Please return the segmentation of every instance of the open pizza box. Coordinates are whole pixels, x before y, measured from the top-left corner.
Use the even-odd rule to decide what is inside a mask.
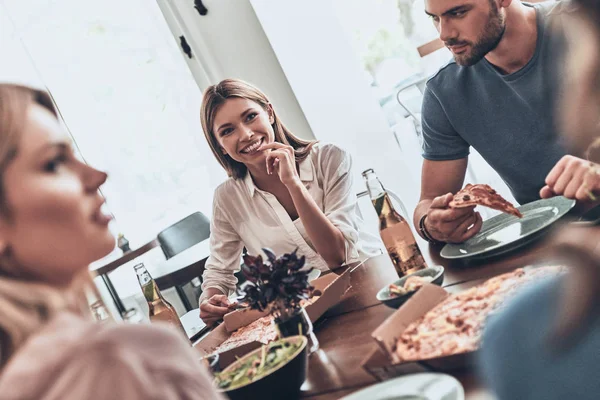
[[[439,286],[431,284],[426,284],[403,305],[380,325],[371,335],[377,344],[362,363],[363,368],[377,379],[383,380],[408,373],[415,373],[415,362],[430,370],[443,371],[448,371],[469,368],[472,364],[473,352],[440,357],[424,360],[402,362],[394,352],[397,339],[406,329],[410,324],[420,318],[449,296],[449,293]]]
[[[310,320],[314,323],[330,308],[337,304],[345,293],[350,289],[350,269],[348,269],[340,275],[334,273],[330,273],[319,278],[311,282],[312,287],[321,291],[321,296],[305,307]],[[209,355],[213,353],[215,348],[228,339],[232,332],[251,323],[267,314],[266,312],[260,312],[253,310],[236,310],[224,316],[224,323],[220,325],[205,336],[193,346],[200,352],[201,357]],[[237,347],[219,354],[219,365],[223,368],[228,365],[236,359],[261,346],[261,343],[255,341],[250,343]]]
[[[231,333],[227,331],[224,324],[220,324],[193,346],[199,351],[201,359],[213,353],[215,348],[228,339]],[[218,362],[221,369],[227,366],[237,359],[257,348],[262,345],[260,342],[254,341],[226,351],[219,353],[219,358]]]

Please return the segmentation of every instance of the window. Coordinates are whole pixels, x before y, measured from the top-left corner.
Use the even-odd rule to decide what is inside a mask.
[[[440,49],[422,59],[417,51],[418,47],[436,39],[438,35],[433,25],[424,12],[423,0],[374,0],[369,3],[369,13],[364,13],[364,3],[357,0],[334,0],[335,9],[341,24],[361,61],[365,77],[371,86],[374,96],[384,110],[388,124],[392,127],[408,116],[407,111],[396,101],[396,92],[416,77],[427,77],[452,58],[450,52],[445,48]],[[420,94],[418,90],[408,91],[402,95],[403,102],[413,112],[420,112]]]
[[[52,93],[83,157],[92,165],[108,172],[110,177],[103,189],[110,210],[115,216],[115,232],[123,232],[134,248],[150,240],[161,230],[194,211],[201,211],[210,217],[213,191],[227,176],[215,160],[206,143],[199,122],[201,94],[156,3],[151,1],[135,0],[128,1],[108,0],[91,12],[88,3],[75,0],[52,2],[37,1],[36,6],[17,0],[4,0],[4,9],[11,20],[42,81]]]
[[[421,143],[420,124],[422,93],[426,78],[432,75],[452,58],[451,52],[443,46],[437,50],[421,58],[416,48],[438,39],[438,33],[431,21],[424,11],[424,0],[374,0],[369,3],[369,13],[364,13],[364,4],[358,0],[334,0],[335,8],[342,26],[361,62],[365,77],[369,82],[373,95],[381,107],[392,130],[409,168],[417,181],[420,181],[421,167]],[[466,178],[466,182],[490,184],[509,200],[514,201],[509,189],[497,174],[474,149],[472,149]],[[484,217],[494,215],[493,211],[483,210]],[[419,81],[421,86],[410,84]],[[407,89],[398,93],[401,88]]]
[[[141,0],[120,1],[107,0],[90,12],[89,3],[75,0],[63,0],[59,2],[7,0],[0,0],[0,15],[1,43],[7,61],[0,65],[0,78],[49,88],[81,155],[88,163],[109,173],[109,178],[103,189],[109,210],[116,216],[111,230],[126,234],[132,248],[138,247],[155,237],[158,232],[194,211],[200,211],[210,217],[214,189],[226,178],[226,174],[214,158],[204,138],[199,119],[201,92],[191,73],[167,23],[156,2]],[[121,298],[136,296],[125,303],[130,307],[134,301],[143,303],[136,278],[131,266],[126,265],[110,275]],[[149,266],[163,259],[160,249],[154,249],[142,258]],[[180,309],[175,294],[163,293]],[[104,288],[98,284],[108,305],[112,305]],[[120,250],[116,249],[107,259],[119,257]],[[101,265],[107,263],[106,259],[97,262]]]

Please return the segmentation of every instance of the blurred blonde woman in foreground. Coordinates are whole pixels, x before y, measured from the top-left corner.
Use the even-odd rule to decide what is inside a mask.
[[[97,191],[108,175],[80,162],[74,155],[68,135],[60,126],[52,101],[47,93],[16,85],[0,84],[0,398],[5,399],[206,399],[221,398],[211,387],[207,372],[202,369],[193,350],[182,336],[169,328],[143,325],[96,324],[91,317],[84,291],[95,290],[88,274],[88,264],[109,253],[115,245],[108,228],[110,218],[101,212],[103,200]]]
[[[600,380],[597,373],[600,362],[600,227],[563,227],[558,229],[549,247],[559,259],[571,267],[565,276],[541,284],[521,296],[500,316],[491,320],[484,338],[481,360],[482,372],[487,382],[500,400],[531,399],[567,399],[590,400],[600,398]],[[600,0],[574,0],[573,5],[578,8],[577,12],[568,18],[567,36],[570,43],[560,120],[567,139],[572,148],[588,154],[589,162],[573,162],[567,159],[549,174],[541,194],[543,198],[558,194],[571,198],[597,202],[600,198],[600,168],[598,164],[600,129]]]

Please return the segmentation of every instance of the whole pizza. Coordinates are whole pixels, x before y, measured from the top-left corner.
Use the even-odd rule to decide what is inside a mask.
[[[563,267],[542,267],[526,271],[519,269],[490,279],[479,285],[460,293],[451,295],[428,312],[424,316],[410,324],[398,338],[395,352],[401,361],[412,361],[429,359],[474,351],[479,348],[481,336],[486,318],[517,290],[527,283],[543,276],[555,275],[563,271]]]
[[[519,218],[523,217],[520,211],[512,204],[495,191],[493,188],[486,184],[467,184],[464,188],[455,195],[449,206],[452,208],[461,208],[479,205],[485,206],[494,209],[510,214],[514,215]]]

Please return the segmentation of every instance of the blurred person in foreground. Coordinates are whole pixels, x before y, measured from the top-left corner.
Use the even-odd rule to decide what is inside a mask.
[[[102,213],[103,200],[98,191],[108,175],[79,161],[74,154],[69,137],[60,125],[52,101],[47,93],[16,85],[0,84],[0,398],[5,399],[187,399],[221,399],[212,387],[209,377],[186,340],[171,328],[156,326],[95,323],[91,316],[85,293],[95,289],[89,275],[88,265],[111,251],[116,243],[108,228],[110,218]]]
[[[570,266],[569,272],[562,277],[541,283],[520,296],[500,315],[490,320],[485,334],[480,358],[483,376],[500,400],[531,399],[600,399],[600,381],[596,370],[600,361],[600,227],[563,227],[550,239],[553,255]],[[600,134],[600,0],[573,0],[574,5],[578,8],[574,15],[567,17],[569,48],[566,79],[560,122],[573,149],[587,152],[590,162],[572,167],[557,165],[546,178],[546,185],[541,192],[542,197],[561,192],[573,198],[594,200],[600,197],[600,171],[598,163],[598,145]]]

